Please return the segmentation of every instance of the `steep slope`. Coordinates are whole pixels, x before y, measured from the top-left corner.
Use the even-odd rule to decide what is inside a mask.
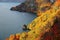
[[[44,7],[48,6],[49,9],[49,6],[54,3],[54,0],[52,1],[51,0],[45,0],[45,1],[44,0],[26,0],[26,1],[16,6],[16,7],[12,7],[11,10],[20,11],[20,12],[32,12],[32,13],[37,13],[37,11],[39,8],[38,8],[41,5],[41,7],[40,10],[43,10],[45,8],[41,9],[43,5],[45,5]],[[43,4],[43,5],[42,4]],[[46,4],[46,5],[45,5]]]
[[[8,38],[10,39],[7,38],[7,40],[17,40],[17,39],[20,40],[43,40],[41,39],[46,40],[58,40],[56,39],[60,40],[59,38],[60,36],[60,29],[57,27],[59,27],[58,23],[60,24],[60,2],[59,4],[60,1],[58,0],[51,6],[51,8],[50,9],[44,12],[30,23],[31,24],[26,25],[28,26],[26,27],[30,29],[30,31],[21,33],[21,34],[12,35]],[[53,37],[48,33],[54,33]],[[45,38],[46,38],[48,39],[44,39],[45,33],[47,34]],[[42,6],[37,6],[40,8]],[[38,13],[38,12],[37,11],[37,13]],[[57,26],[56,27],[56,25],[57,25]],[[51,32],[51,30],[52,30],[52,31]],[[56,34],[56,35],[55,36],[55,34]],[[47,35],[48,35],[48,36],[47,37]],[[57,35],[59,36],[56,36]],[[57,22],[57,21],[58,21],[58,22]]]

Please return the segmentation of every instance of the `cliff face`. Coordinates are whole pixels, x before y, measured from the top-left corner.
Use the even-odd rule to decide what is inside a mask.
[[[53,2],[54,4],[54,1],[48,0],[26,0],[26,1],[20,4],[15,7],[12,7],[11,10],[13,10],[23,12],[28,12],[37,13],[38,8],[40,11],[39,6],[42,6],[40,8],[45,5],[46,6],[48,6],[44,4],[48,4],[49,7]],[[43,7],[43,9],[44,9],[44,8]],[[42,10],[42,9],[41,8],[41,10]]]
[[[38,3],[37,7],[37,11],[40,11],[36,13],[39,13],[41,11],[41,7],[42,8],[46,9],[43,7],[47,7],[45,8],[50,7],[50,6],[52,7],[48,10],[49,9],[43,10],[45,11],[41,14],[43,15],[41,15],[35,19],[29,24],[28,23],[27,28],[31,29],[27,32],[24,32],[20,34],[12,35],[10,35],[9,39],[7,37],[7,40],[17,40],[17,39],[20,40],[60,40],[60,0],[58,0],[53,4],[49,3],[51,2],[49,1],[44,0],[47,2],[45,2],[41,0],[36,0],[37,5]],[[40,5],[40,3],[41,3],[41,4]],[[47,5],[47,3],[48,3],[48,4]],[[46,5],[45,6],[45,4],[46,4]],[[27,4],[27,6],[28,6],[28,5]],[[51,6],[51,5],[52,5],[53,6]],[[22,7],[23,7],[23,6],[22,5]]]
[[[37,7],[35,4],[35,0],[26,0],[25,2],[20,4],[15,7],[12,7],[11,10],[13,10],[23,12],[35,12]]]

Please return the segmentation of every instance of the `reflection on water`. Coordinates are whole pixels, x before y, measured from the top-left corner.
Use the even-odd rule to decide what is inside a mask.
[[[22,32],[22,26],[23,24],[27,24],[31,22],[36,16],[35,14],[27,13],[14,11],[8,10],[13,6],[15,6],[21,3],[0,3],[0,40],[3,40],[11,34],[19,33]]]

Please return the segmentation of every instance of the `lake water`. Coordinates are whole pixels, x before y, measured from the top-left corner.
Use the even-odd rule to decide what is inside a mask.
[[[0,40],[4,40],[7,36],[8,38],[10,34],[13,34],[23,32],[22,27],[23,24],[27,24],[31,22],[36,16],[36,14],[28,13],[22,12],[12,11],[9,9],[13,6],[15,6],[21,3],[6,3],[0,2]]]

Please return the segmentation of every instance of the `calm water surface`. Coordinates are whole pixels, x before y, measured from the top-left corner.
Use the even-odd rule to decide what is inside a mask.
[[[36,16],[35,14],[28,13],[22,12],[12,11],[9,9],[13,6],[15,6],[21,3],[4,3],[0,2],[0,40],[4,40],[7,36],[8,38],[10,34],[13,34],[22,32],[22,26],[23,24],[27,24],[31,22]]]

